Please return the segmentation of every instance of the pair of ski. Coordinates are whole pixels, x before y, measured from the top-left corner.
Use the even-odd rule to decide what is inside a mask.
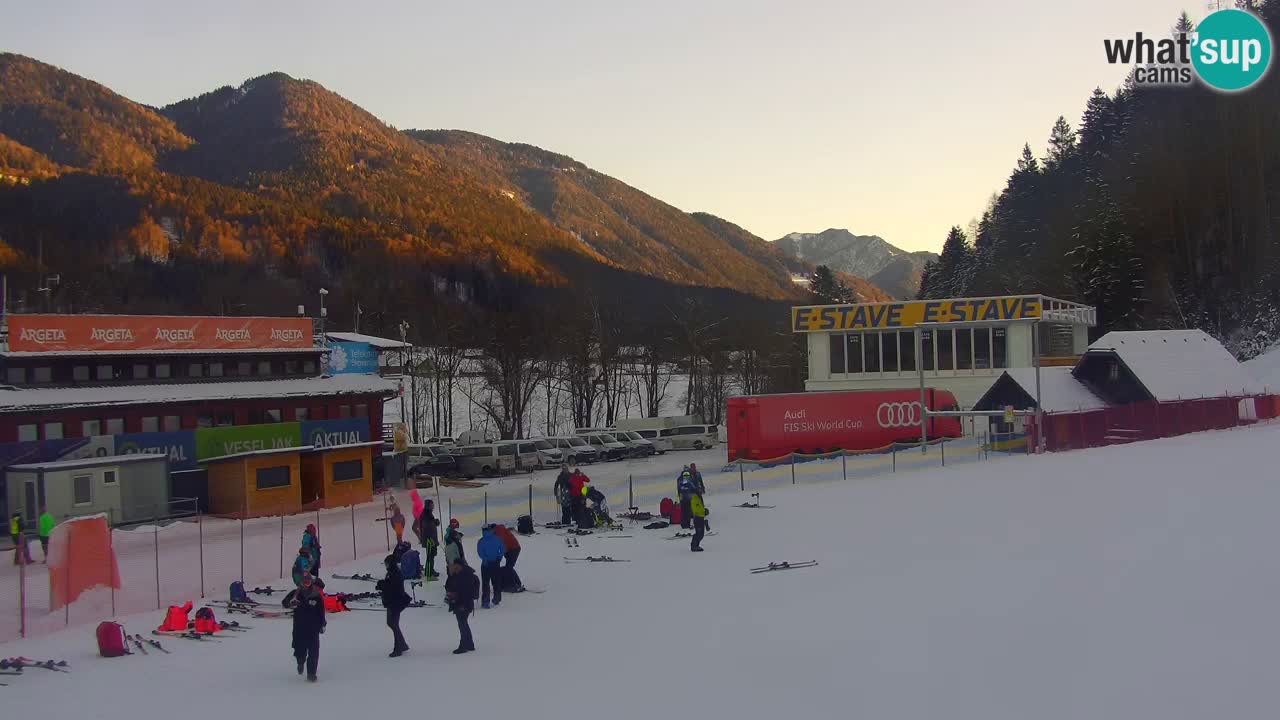
[[[751,574],[760,574],[770,572],[811,567],[818,565],[818,561],[813,561],[791,562],[771,563],[762,567],[750,569]]]
[[[606,563],[629,562],[631,560],[621,559],[617,559],[607,556],[589,556],[582,558],[573,558],[565,557],[563,558],[566,563]]]
[[[49,660],[39,661],[24,657],[13,657],[15,658],[0,659],[0,670],[13,670],[20,674],[24,668],[32,667],[54,671],[65,672],[70,672],[69,665],[65,660],[61,661]]]
[[[126,633],[125,637],[132,642],[139,651],[144,655],[148,655],[147,645],[166,654],[173,654],[161,645],[158,641],[146,638],[138,634],[130,635]]]
[[[379,579],[370,574],[341,575],[335,574],[331,576],[335,579],[350,580],[371,582],[375,582]]]
[[[236,613],[249,614],[256,618],[271,618],[290,617],[291,613],[288,610],[268,609],[256,603],[244,603],[224,601],[212,601],[210,604],[217,606],[223,609],[228,613]]]
[[[749,509],[771,509],[777,507],[773,505],[761,505],[760,493],[753,493],[749,496],[754,500],[751,502],[745,502],[733,507]]]
[[[347,611],[365,611],[384,612],[384,608],[380,607],[350,606],[346,606]],[[436,607],[436,605],[427,602],[423,600],[413,600],[405,609],[413,608]]]
[[[565,537],[566,547],[579,547],[577,538],[573,538]]]
[[[665,538],[663,539],[669,540],[686,539],[690,538],[695,534],[692,532],[679,532],[674,535]],[[704,536],[709,537],[717,535],[719,533],[712,531],[704,532]]]
[[[181,631],[157,630],[152,630],[152,634],[159,636],[164,636],[175,637],[205,642],[219,642],[227,636],[216,636],[211,633],[198,633],[193,630]]]

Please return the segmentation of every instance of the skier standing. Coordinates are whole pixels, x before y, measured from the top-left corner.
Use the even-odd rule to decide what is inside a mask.
[[[410,596],[404,591],[403,578],[399,565],[399,558],[395,555],[388,555],[385,559],[386,575],[375,587],[381,595],[381,600],[386,612],[386,623],[393,633],[394,648],[389,657],[396,658],[404,654],[409,648],[403,636],[399,623],[401,612],[410,605]]]
[[[311,569],[312,557],[311,553],[307,547],[301,547],[299,550],[292,568],[291,577],[296,587],[300,587],[305,576],[313,577],[310,571]]]
[[[321,547],[318,541],[318,532],[314,524],[308,524],[305,529],[302,541],[302,547],[307,548],[309,552],[311,564],[310,567],[310,572],[314,578],[318,578],[318,573],[320,569],[321,555]]]
[[[434,565],[438,547],[438,529],[440,522],[434,517],[434,500],[427,499],[418,521],[419,529],[419,539],[425,550],[426,557],[425,576],[428,581],[438,578]]]
[[[686,466],[680,475],[677,481],[677,485],[681,508],[681,528],[686,529],[691,528],[691,521],[692,517],[691,508],[691,497],[696,492],[696,488],[690,468]]]
[[[505,547],[501,539],[495,534],[493,525],[487,525],[483,527],[482,536],[477,544],[477,553],[481,561],[481,607],[488,610],[491,606],[490,601],[491,591],[493,599],[492,606],[500,605],[502,589],[501,570],[500,564],[505,554]]]
[[[474,610],[474,600],[480,594],[479,581],[473,570],[459,559],[455,559],[448,567],[449,576],[446,582],[446,598],[450,612],[455,614],[460,634],[459,647],[452,652],[457,655],[476,650],[468,621],[468,617]]]
[[[390,500],[388,520],[391,524],[396,537],[397,544],[403,542],[403,534],[405,526],[405,518],[393,496]]]
[[[23,523],[21,514],[16,512],[11,515],[9,530],[12,542],[14,546],[14,565],[28,564],[32,562],[23,529]]]
[[[562,467],[554,483],[553,490],[554,496],[561,507],[562,513],[561,524],[567,526],[571,524],[572,520],[572,505],[570,491],[570,482],[572,475],[567,467]],[[578,472],[575,467],[574,473]]]
[[[449,528],[444,532],[444,550],[446,566],[450,568],[455,560],[461,560],[463,564],[467,564],[464,550],[461,543],[461,539],[464,535],[460,529],[458,520],[455,517],[450,520]]]
[[[300,587],[285,598],[285,607],[293,609],[292,645],[299,675],[306,671],[308,681],[313,682],[317,681],[317,676],[320,635],[324,632],[326,621],[323,597],[315,587],[313,579],[309,573],[304,573],[301,578]]]
[[[47,564],[49,553],[49,542],[52,530],[55,526],[54,520],[51,514],[46,510],[38,517],[38,527],[39,539],[42,550],[43,563]]]
[[[693,493],[690,498],[690,507],[694,532],[691,542],[691,550],[694,552],[702,552],[703,550],[700,545],[702,539],[703,539],[706,527],[706,517],[708,513],[701,494]]]
[[[695,463],[690,463],[689,467],[694,485],[694,491],[703,498],[705,508],[705,498],[706,490],[703,478]],[[705,530],[710,531],[710,526],[704,517]]]

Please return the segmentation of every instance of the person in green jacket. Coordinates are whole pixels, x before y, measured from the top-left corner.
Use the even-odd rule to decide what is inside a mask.
[[[47,565],[48,555],[49,539],[55,524],[53,517],[46,509],[38,518],[38,527],[39,539],[42,550],[43,558],[42,562]]]

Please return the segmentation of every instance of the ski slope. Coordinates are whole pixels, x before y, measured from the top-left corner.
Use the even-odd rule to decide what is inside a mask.
[[[1116,447],[905,472],[896,475],[765,491],[763,500],[777,509],[737,509],[738,493],[714,494],[706,553],[690,554],[687,542],[663,540],[671,530],[627,531],[633,538],[585,538],[572,550],[551,530],[526,539],[519,567],[526,584],[547,588],[545,594],[520,594],[472,618],[478,652],[455,658],[457,635],[452,618],[442,607],[407,610],[402,623],[412,652],[390,660],[391,638],[378,611],[332,616],[322,643],[319,684],[311,687],[293,673],[288,620],[255,619],[253,631],[212,645],[165,638],[174,654],[98,659],[90,627],[1,646],[0,655],[66,658],[75,669],[70,675],[31,669],[0,690],[6,717],[182,718],[212,720],[243,716],[362,717],[559,717],[577,714],[646,719],[668,714],[715,718],[843,717],[971,720],[1270,717],[1280,705],[1280,622],[1279,522],[1280,488],[1272,472],[1280,424]],[[820,560],[816,567],[751,576],[746,569],[773,561]],[[561,557],[604,554],[632,561],[618,564],[565,564]],[[161,621],[160,612],[125,619],[132,631],[145,633]],[[380,558],[374,556],[329,572],[379,572]],[[331,587],[369,591],[371,584],[334,581]],[[432,586],[426,597],[439,603],[440,588]]]

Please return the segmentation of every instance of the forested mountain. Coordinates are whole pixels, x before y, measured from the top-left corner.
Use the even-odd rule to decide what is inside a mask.
[[[1216,335],[1242,357],[1252,356],[1280,337],[1280,136],[1280,75],[1273,70],[1256,86],[1242,93],[1224,94],[1201,87],[1148,87],[1129,82],[1112,94],[1097,89],[1087,102],[1077,129],[1060,117],[1050,130],[1048,156],[1038,157],[1025,146],[1006,185],[982,217],[972,239],[957,226],[950,232],[939,261],[926,270],[921,297],[1039,292],[1098,306],[1101,329],[1196,327]],[[1280,26],[1280,0],[1272,0],[1255,7],[1275,36]],[[1191,22],[1184,14],[1174,30],[1193,31]]]
[[[925,251],[907,252],[874,235],[855,235],[846,229],[831,228],[819,233],[791,233],[772,243],[785,254],[813,266],[825,265],[833,270],[862,278],[895,298],[908,298],[916,295],[923,269],[927,263],[937,259],[937,254]]]

